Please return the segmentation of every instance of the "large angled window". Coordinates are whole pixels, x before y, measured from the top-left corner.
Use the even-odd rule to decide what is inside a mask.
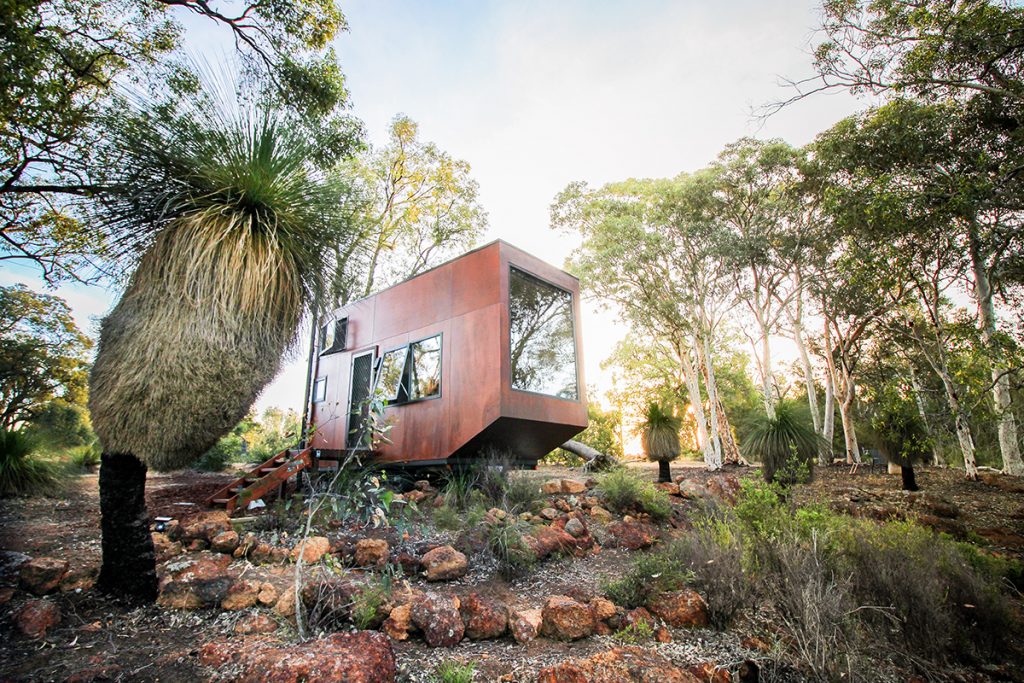
[[[376,392],[377,397],[391,405],[415,401],[439,396],[441,389],[441,335],[436,335],[387,352],[381,357]]]
[[[578,399],[576,356],[572,298],[572,294],[513,267],[510,278],[510,342],[512,388],[574,400]]]
[[[416,400],[440,395],[441,371],[441,337],[438,335],[409,345],[412,362],[411,367],[412,371],[410,379],[410,400]]]

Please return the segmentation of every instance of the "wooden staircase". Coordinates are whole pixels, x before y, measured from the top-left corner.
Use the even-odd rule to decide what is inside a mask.
[[[304,470],[314,466],[314,459],[311,447],[302,450],[296,449],[286,449],[216,492],[205,501],[207,506],[224,508],[229,514],[240,508],[245,509],[250,502],[261,498],[275,488],[284,485],[290,477]]]

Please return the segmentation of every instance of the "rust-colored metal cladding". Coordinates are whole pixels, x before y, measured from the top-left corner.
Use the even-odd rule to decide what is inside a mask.
[[[388,401],[384,414],[392,425],[388,443],[377,445],[374,461],[390,464],[446,464],[475,458],[487,445],[509,450],[517,460],[529,465],[587,427],[587,405],[582,369],[578,279],[504,242],[496,241],[383,291],[339,309],[323,321],[313,365],[309,412],[315,430],[308,445],[323,459],[338,458],[348,450],[366,447],[365,410],[371,396]]]

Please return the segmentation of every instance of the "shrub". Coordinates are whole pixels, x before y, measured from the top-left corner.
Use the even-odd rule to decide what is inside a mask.
[[[529,525],[510,515],[503,522],[493,525],[489,530],[487,540],[488,546],[498,561],[501,573],[507,578],[511,578],[521,575],[536,562],[536,555],[526,542],[523,536],[529,531]]]
[[[669,545],[666,552],[680,560],[694,575],[693,586],[704,598],[707,604],[709,620],[712,626],[721,629],[727,628],[741,609],[749,605],[754,597],[755,592],[751,581],[744,571],[744,552],[741,540],[733,530],[736,523],[735,518],[724,511],[709,512],[705,519],[696,523],[693,531]]]
[[[627,626],[614,634],[615,639],[625,644],[630,644],[634,645],[648,641],[653,637],[653,630],[649,623],[645,621],[638,621]]]
[[[393,576],[387,573],[377,575],[371,575],[370,580],[362,590],[355,595],[351,609],[351,618],[353,625],[362,630],[379,628],[388,615],[384,610],[391,595]]]
[[[1007,601],[998,589],[1005,580],[1020,576],[1021,564],[985,555],[968,543],[958,543],[910,522],[876,522],[839,515],[819,506],[794,507],[781,498],[779,485],[744,480],[734,509],[708,508],[691,533],[661,550],[694,572],[693,583],[707,600],[710,616],[715,626],[724,626],[755,592],[776,611],[787,634],[791,652],[817,680],[848,680],[858,668],[863,669],[865,653],[883,648],[910,664],[952,658],[969,663],[1004,654],[1015,633]],[[630,574],[614,590],[628,593]]]
[[[200,457],[193,466],[193,469],[206,472],[219,472],[223,470],[231,459],[233,452],[225,444],[224,440],[221,440]]]
[[[891,522],[884,524],[861,523],[851,525],[843,539],[841,563],[851,576],[853,593],[860,604],[883,605],[887,611],[868,611],[864,616],[865,621],[892,634],[889,644],[909,658],[924,656],[935,660],[949,653],[961,661],[1001,653],[1013,631],[1013,622],[1005,600],[998,590],[998,578],[974,568],[956,543],[909,522]]]
[[[601,584],[601,590],[612,602],[630,609],[646,605],[655,596],[663,592],[677,590],[692,582],[695,577],[685,563],[669,549],[662,549],[638,555],[623,577]]]
[[[466,663],[454,660],[445,660],[436,667],[435,672],[435,679],[441,683],[470,683],[473,679],[475,671],[475,665],[471,663]]]
[[[482,451],[479,460],[471,464],[454,467],[446,473],[441,488],[447,505],[459,511],[466,511],[475,508],[487,509],[497,507],[512,514],[535,510],[543,499],[539,486],[528,478],[510,475],[514,468],[511,453],[488,447]]]
[[[493,505],[504,498],[508,484],[506,474],[509,464],[500,458],[497,451],[487,450],[482,455],[487,457],[470,464],[464,464],[453,467],[445,473],[441,489],[447,504],[461,511],[476,506],[488,504]]]
[[[668,495],[655,487],[653,483],[642,479],[636,474],[625,468],[619,468],[601,476],[597,488],[609,506],[620,512],[643,511],[660,520],[667,519],[671,514],[672,509]]]
[[[446,504],[433,509],[433,521],[436,527],[443,530],[455,531],[462,527],[462,519],[457,510]]]
[[[34,455],[34,444],[23,432],[2,430],[0,434],[0,497],[43,494],[55,492],[61,488],[60,470],[54,463],[40,458]]]
[[[72,448],[87,445],[95,439],[86,408],[60,399],[55,399],[45,404],[39,412],[34,415],[26,430],[35,442],[55,449]]]
[[[80,446],[72,450],[71,455],[71,465],[75,468],[81,471],[90,471],[99,465],[101,460],[102,450],[98,442],[95,442],[91,444]]]
[[[517,514],[523,512],[532,512],[539,508],[544,498],[539,485],[528,477],[512,476],[507,478],[507,484],[504,494],[504,498],[499,507],[511,514]]]
[[[816,680],[827,681],[849,680],[850,672],[864,670],[858,663],[864,646],[858,619],[857,605],[852,594],[847,576],[838,574],[832,568],[821,547],[787,540],[779,542],[767,542],[759,549],[763,569],[771,578],[763,582],[768,598],[773,605],[791,642],[793,653]]]
[[[761,415],[753,419],[747,430],[747,435],[741,449],[744,456],[762,463],[762,470],[765,480],[770,483],[776,481],[785,486],[810,480],[813,474],[813,463],[821,447],[821,440],[807,420],[800,418],[790,403],[782,402],[775,407],[775,418]]]

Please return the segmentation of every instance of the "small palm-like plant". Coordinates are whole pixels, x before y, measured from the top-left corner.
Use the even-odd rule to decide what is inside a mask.
[[[118,304],[102,323],[99,348],[91,374],[89,406],[95,430],[103,446],[100,475],[103,562],[98,584],[104,590],[149,600],[156,596],[155,563],[144,504],[146,467],[162,470],[184,467],[202,455],[235,426],[279,368],[280,360],[295,338],[300,320],[325,287],[324,279],[331,271],[330,253],[350,239],[347,183],[311,165],[319,151],[298,125],[271,110],[244,106],[217,106],[201,93],[170,110],[150,107],[112,117],[108,122],[111,155],[116,155],[94,216],[115,251],[135,255],[136,267]]]
[[[59,471],[54,463],[33,456],[34,446],[30,438],[20,431],[8,430],[0,430],[0,497],[53,493],[60,485]]]
[[[670,462],[678,458],[681,453],[680,434],[682,423],[682,418],[665,409],[656,402],[650,402],[644,414],[644,418],[640,425],[641,444],[648,459],[659,463],[659,482],[671,482]]]
[[[741,451],[746,459],[761,461],[764,479],[770,483],[777,481],[784,485],[790,485],[799,481],[808,481],[813,474],[813,463],[821,446],[821,439],[807,420],[802,420],[789,403],[780,403],[776,408],[774,418],[762,414],[751,423]]]

